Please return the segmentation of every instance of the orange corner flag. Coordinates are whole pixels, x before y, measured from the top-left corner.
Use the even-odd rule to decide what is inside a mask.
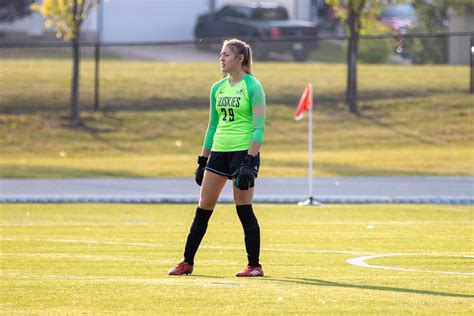
[[[301,97],[295,113],[295,120],[298,121],[304,118],[303,113],[308,110],[312,109],[313,101],[312,85],[310,82],[306,87]]]

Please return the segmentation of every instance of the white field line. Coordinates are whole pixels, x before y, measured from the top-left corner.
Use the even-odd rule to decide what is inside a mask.
[[[369,255],[360,257],[348,259],[345,261],[348,263],[356,266],[370,268],[391,270],[412,272],[435,273],[459,275],[474,275],[474,273],[466,272],[439,271],[435,270],[423,270],[408,268],[401,268],[385,266],[373,265],[367,263],[364,261],[380,257],[399,256],[418,256],[422,255],[429,256],[450,256],[474,258],[474,255],[445,254],[427,253],[428,254],[418,253],[403,253],[381,254],[377,254],[365,252],[330,250],[295,249],[286,249],[262,248],[263,251],[278,252],[303,253],[314,253],[337,254],[364,255]],[[0,241],[40,241],[64,243],[75,243],[115,245],[150,247],[165,247],[161,244],[138,243],[116,242],[82,240],[56,239],[32,239],[10,238],[0,238]],[[214,249],[235,250],[242,250],[242,247],[204,245],[200,248]]]
[[[152,247],[163,247],[163,245],[161,244],[140,243],[118,242],[99,241],[83,240],[61,239],[36,239],[24,238],[26,239],[18,238],[0,238],[1,241],[27,241],[27,242],[31,241],[35,242],[36,241],[53,242],[62,243],[79,243],[88,244],[111,245],[120,245],[131,246]]]
[[[430,270],[425,270],[409,268],[403,268],[387,266],[375,265],[370,264],[365,261],[376,258],[398,256],[413,256],[424,255],[422,254],[396,253],[393,253],[391,254],[387,254],[364,256],[355,258],[347,259],[346,262],[353,265],[360,267],[391,270],[413,272],[430,273],[448,274],[455,275],[474,275],[474,273],[468,272],[454,272],[450,271]],[[465,255],[446,255],[452,257],[457,257],[474,258],[471,256]]]
[[[289,249],[267,248],[262,248],[260,249],[264,251],[275,252],[279,252],[302,253],[315,253],[338,254],[347,254],[356,255],[369,254],[373,254],[373,252],[361,252],[351,251],[329,250],[325,250],[303,249]],[[214,249],[237,250],[241,250],[244,248],[240,247],[222,246],[205,245],[200,248]]]
[[[165,247],[161,244],[139,243],[115,242],[84,240],[56,239],[47,239],[13,238],[0,238],[0,241],[12,241],[41,242],[73,243],[77,243],[105,245],[117,245],[149,247]],[[374,254],[373,252],[342,251],[336,250],[325,250],[303,249],[289,249],[267,248],[260,248],[264,251],[279,252],[302,253],[316,253],[339,254],[361,255]],[[222,246],[208,245],[203,245],[199,248],[212,249],[235,250],[242,250],[243,247]]]
[[[131,262],[135,262],[155,264],[170,264],[175,263],[170,259],[165,260],[163,259],[148,259],[132,257],[107,256],[103,255],[84,255],[80,254],[58,253],[2,253],[2,257],[23,258],[49,258],[72,259],[79,259],[95,261]]]
[[[0,238],[0,241],[13,241],[40,242],[73,243],[95,244],[135,246],[140,247],[164,247],[164,244],[140,243],[117,242],[86,240],[56,239],[49,239],[17,238]],[[351,251],[337,250],[328,250],[306,249],[293,249],[271,248],[260,248],[264,251],[277,252],[304,253],[315,253],[338,254],[361,255],[398,255],[396,254],[379,254],[372,252]],[[474,256],[469,254],[441,253],[405,253],[404,255],[444,256],[455,256],[470,257]],[[199,248],[212,249],[235,250],[243,250],[243,247],[233,246],[207,245],[203,245]]]

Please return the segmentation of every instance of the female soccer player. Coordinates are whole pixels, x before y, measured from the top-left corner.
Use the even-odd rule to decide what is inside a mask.
[[[201,241],[206,231],[211,215],[227,179],[233,180],[233,196],[239,218],[243,226],[248,262],[247,267],[235,275],[239,277],[264,276],[259,260],[260,248],[260,230],[258,222],[252,208],[252,203],[254,191],[254,180],[257,176],[260,163],[259,151],[264,135],[266,104],[264,91],[261,84],[252,74],[252,51],[250,46],[244,42],[237,39],[232,39],[224,42],[220,54],[220,65],[225,77],[212,86],[210,96],[210,116],[209,123],[206,133],[202,153],[198,158],[198,167],[195,173],[196,183],[201,186],[199,203],[188,235],[184,252],[184,260],[169,271],[170,275],[192,274],[194,264],[194,258]]]

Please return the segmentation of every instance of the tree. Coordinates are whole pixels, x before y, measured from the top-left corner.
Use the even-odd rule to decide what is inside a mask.
[[[355,114],[359,114],[358,104],[357,81],[357,64],[359,49],[359,43],[361,31],[364,27],[368,27],[370,24],[377,23],[376,18],[381,10],[381,0],[327,0],[326,2],[334,7],[337,14],[341,21],[345,24],[348,38],[347,63],[348,67],[346,93],[346,103],[348,104],[350,112]]]
[[[30,7],[34,0],[14,0],[16,1],[8,0],[0,0],[0,22],[4,22],[11,23],[18,19],[26,16],[32,13]]]
[[[32,9],[41,13],[46,19],[45,23],[46,27],[54,27],[56,30],[56,37],[60,38],[62,37],[67,41],[72,41],[73,63],[73,74],[71,88],[71,120],[73,126],[78,126],[82,124],[79,105],[79,75],[80,53],[80,29],[83,22],[93,8],[98,6],[99,0],[43,0],[42,4],[34,3]]]

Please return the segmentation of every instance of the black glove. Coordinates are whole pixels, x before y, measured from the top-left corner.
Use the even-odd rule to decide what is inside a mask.
[[[254,180],[257,172],[256,167],[256,157],[249,155],[247,155],[244,159],[239,167],[236,172],[232,175],[235,180],[235,187],[241,190],[247,190],[250,188],[254,187]]]
[[[201,186],[203,179],[205,169],[206,163],[207,165],[208,158],[203,156],[199,156],[197,161],[199,166],[198,167],[195,172],[195,180],[198,185]]]

